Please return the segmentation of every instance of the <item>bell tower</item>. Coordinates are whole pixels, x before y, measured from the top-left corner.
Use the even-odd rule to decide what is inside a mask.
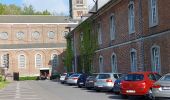
[[[80,20],[82,15],[89,13],[88,12],[87,4],[87,0],[69,0],[70,8],[70,17],[74,20]]]

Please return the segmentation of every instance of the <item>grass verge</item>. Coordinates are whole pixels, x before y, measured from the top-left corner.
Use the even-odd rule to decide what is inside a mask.
[[[10,82],[5,81],[1,81],[0,84],[0,89],[2,89],[6,87],[9,83]]]

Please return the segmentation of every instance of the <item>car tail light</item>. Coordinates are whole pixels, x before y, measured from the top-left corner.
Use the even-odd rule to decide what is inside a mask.
[[[73,80],[77,80],[79,78],[73,78]]]
[[[154,88],[160,88],[162,86],[159,84],[155,84],[151,87]]]
[[[112,82],[112,80],[111,79],[107,79],[106,82]]]
[[[144,81],[143,83],[142,81],[141,86],[138,87],[145,88],[146,87],[146,83]]]

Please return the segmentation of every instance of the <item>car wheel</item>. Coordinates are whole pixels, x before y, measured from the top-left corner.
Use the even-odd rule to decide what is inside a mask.
[[[78,87],[81,88],[83,87],[79,85]]]
[[[100,92],[100,90],[98,89],[96,89],[96,92]]]
[[[146,98],[149,100],[155,100],[155,97],[153,95],[152,89],[150,89],[147,94]]]
[[[127,95],[121,94],[121,98],[123,99],[127,99],[129,97]]]
[[[91,90],[91,88],[89,87],[86,88],[89,90]]]

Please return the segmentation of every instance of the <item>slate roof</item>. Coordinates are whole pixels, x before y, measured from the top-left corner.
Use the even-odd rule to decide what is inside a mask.
[[[65,16],[54,16],[44,15],[46,16],[38,15],[1,15],[0,18],[0,23],[69,23],[70,21],[69,17]]]

